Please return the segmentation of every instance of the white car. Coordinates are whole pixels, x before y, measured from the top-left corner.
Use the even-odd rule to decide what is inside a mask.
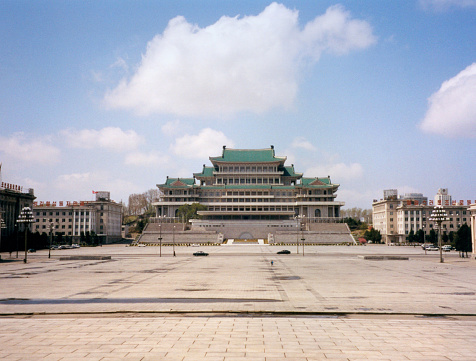
[[[430,246],[425,249],[428,251],[438,251],[439,249],[439,248],[434,246]]]

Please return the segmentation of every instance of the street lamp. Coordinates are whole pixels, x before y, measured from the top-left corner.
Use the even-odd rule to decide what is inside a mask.
[[[296,239],[297,251],[297,255],[299,252],[299,233],[300,229],[299,220],[298,216],[295,216],[296,222]]]
[[[25,254],[24,263],[27,263],[27,253],[28,249],[27,244],[27,235],[29,228],[30,224],[35,222],[35,220],[33,216],[33,213],[30,207],[23,207],[17,220],[18,223],[22,223],[24,224],[25,234]]]
[[[429,219],[429,220],[434,222],[437,224],[438,228],[438,245],[440,253],[440,263],[444,262],[442,254],[442,244],[441,246],[442,241],[441,228],[442,222],[446,221],[450,221],[445,211],[442,206],[435,206]]]
[[[159,244],[159,257],[161,257],[161,251],[162,243],[161,228],[161,224],[159,224],[159,238],[158,236]]]
[[[175,223],[173,226],[173,254],[174,258],[176,256],[175,249]]]
[[[1,242],[2,234],[2,230],[7,228],[3,218],[2,217],[2,213],[4,213],[0,211],[0,253],[1,251]]]
[[[302,225],[301,223],[305,216],[306,215],[297,215],[296,217],[295,215],[296,223],[296,237],[297,251],[297,255],[299,252],[299,232],[302,231]]]
[[[52,244],[53,232],[55,227],[52,219],[51,218],[49,228],[50,234],[49,241],[49,249],[48,258],[52,257],[51,256],[51,248]]]

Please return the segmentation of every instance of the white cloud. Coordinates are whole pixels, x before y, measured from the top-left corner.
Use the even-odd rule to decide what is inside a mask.
[[[423,131],[440,134],[445,136],[456,137],[468,137],[472,138],[476,137],[476,63],[473,63],[454,77],[444,82],[436,93],[432,94],[429,100],[429,107],[424,118],[420,126]]]
[[[303,137],[297,137],[292,141],[291,146],[293,148],[301,148],[305,150],[314,151],[316,150],[315,146],[310,143],[310,142]]]
[[[59,191],[54,193],[65,194],[72,199],[81,200],[88,200],[92,195],[93,190],[97,191],[102,190],[111,192],[111,198],[119,201],[118,197],[121,195],[125,195],[140,191],[137,186],[130,182],[119,178],[113,177],[107,172],[87,172],[83,173],[75,173],[59,175],[51,186]]]
[[[362,178],[363,174],[363,166],[359,163],[346,164],[344,163],[337,163],[333,164],[321,165],[309,168],[305,171],[305,176],[309,177],[313,176],[320,177],[330,175],[332,179],[339,183],[343,181],[349,181]]]
[[[176,139],[174,144],[170,147],[174,154],[189,158],[207,159],[211,155],[221,151],[223,144],[230,148],[234,148],[234,142],[223,133],[209,128],[202,129],[198,135],[189,135],[187,134],[182,137]]]
[[[316,60],[320,58],[321,53],[326,50],[337,54],[345,54],[352,50],[365,48],[376,42],[376,38],[372,33],[372,29],[368,23],[362,20],[352,19],[349,12],[344,9],[341,5],[336,5],[328,8],[325,14],[316,18],[307,24],[302,32],[302,50],[313,56]]]
[[[337,196],[336,201],[344,201],[345,203],[344,209],[349,209],[353,207],[356,207],[364,209],[372,209],[373,191],[365,190],[357,189],[359,190],[344,188],[342,185],[337,192]]]
[[[420,0],[420,5],[425,9],[440,11],[445,10],[449,8],[456,7],[461,8],[476,7],[476,0]]]
[[[133,130],[124,131],[117,127],[107,127],[100,130],[89,129],[77,130],[71,129],[63,130],[61,133],[65,138],[70,146],[77,148],[93,149],[94,148],[103,148],[115,151],[125,151],[137,148],[143,139]]]
[[[181,123],[177,118],[176,120],[168,122],[161,127],[162,133],[168,136],[172,136],[178,134],[180,131],[181,133],[181,127],[182,129]]]
[[[114,68],[119,68],[125,71],[128,71],[128,65],[126,61],[121,57],[118,57],[116,61],[109,67]]]
[[[170,157],[166,155],[156,152],[142,153],[144,152],[134,152],[127,155],[125,159],[125,164],[127,165],[143,167],[158,166],[164,166],[170,164]]]
[[[132,109],[141,114],[168,113],[186,116],[197,115],[227,115],[242,111],[261,113],[274,108],[288,108],[292,105],[297,92],[300,63],[308,57],[316,62],[324,51],[340,54],[367,47],[376,41],[369,24],[365,21],[352,19],[347,11],[341,6],[331,6],[325,14],[306,24],[302,31],[298,19],[298,12],[277,3],[273,3],[257,16],[233,17],[224,16],[215,23],[204,28],[188,23],[184,17],[179,16],[171,20],[163,33],[156,36],[150,41],[135,74],[130,78],[124,78],[115,89],[109,91],[105,96],[105,103],[112,108]]]
[[[5,158],[18,161],[45,165],[46,164],[55,164],[60,161],[60,150],[56,147],[50,144],[49,136],[44,139],[33,139],[29,138],[23,133],[16,133],[9,137],[0,137],[0,151]]]

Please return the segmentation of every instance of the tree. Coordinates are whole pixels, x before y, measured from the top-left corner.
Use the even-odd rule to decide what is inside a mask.
[[[138,194],[133,194],[129,195],[128,205],[125,209],[127,215],[142,215],[146,213],[154,214],[154,209],[152,203],[158,201],[162,193],[157,189],[150,189],[144,193]]]
[[[358,228],[360,226],[361,222],[351,217],[347,217],[343,219],[342,222],[347,224],[349,227],[349,229],[353,230]]]
[[[407,237],[406,236],[406,240],[410,243],[416,242],[415,241],[415,234],[413,230],[414,229],[411,229]]]
[[[461,256],[464,257],[465,252],[467,257],[467,253],[472,251],[471,236],[471,229],[467,224],[463,224],[454,235],[454,241],[456,250],[458,250],[459,251]]]
[[[442,235],[442,241],[443,243],[447,243],[449,239],[449,237],[447,233],[445,231]]]
[[[415,234],[415,242],[422,243],[424,243],[425,239],[425,235],[423,230],[421,229],[419,229]]]
[[[63,234],[62,232],[58,232],[60,233],[56,234],[55,239],[55,243],[58,244],[62,244],[63,242]]]
[[[177,213],[177,217],[179,217],[185,223],[186,223],[191,219],[199,219],[202,217],[198,215],[198,211],[205,210],[207,209],[207,207],[198,203],[193,203],[191,204],[185,204],[179,207]]]
[[[436,244],[437,242],[437,234],[435,230],[433,229],[431,229],[429,234],[425,236],[425,239],[427,243],[431,243]]]
[[[373,243],[381,243],[382,236],[381,235],[379,231],[373,228],[369,230],[368,230],[365,232],[363,237],[368,241],[370,241]]]
[[[89,231],[86,231],[85,234],[85,240],[86,244],[90,245],[91,243],[91,236]]]

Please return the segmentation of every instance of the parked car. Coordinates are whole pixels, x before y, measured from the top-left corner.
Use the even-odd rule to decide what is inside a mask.
[[[208,256],[208,253],[202,251],[198,251],[192,254],[195,256]]]
[[[31,248],[27,250],[29,251],[27,252],[31,253],[35,253],[36,251],[36,249]]]
[[[443,247],[442,245],[442,250],[446,252],[448,252],[452,250],[454,248],[450,245],[444,245]]]
[[[277,254],[288,254],[292,253],[288,250],[280,250],[282,251],[278,251]]]

